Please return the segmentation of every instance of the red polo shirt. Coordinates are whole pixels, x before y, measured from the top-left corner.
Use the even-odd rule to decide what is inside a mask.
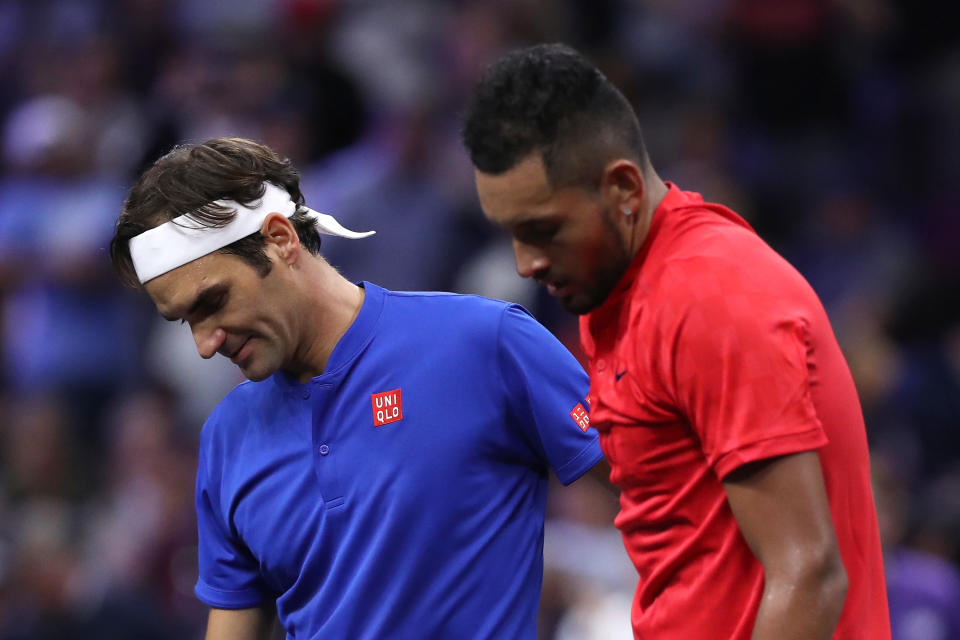
[[[581,340],[589,360],[591,417],[611,466],[611,480],[622,489],[617,525],[640,576],[631,615],[636,637],[651,640],[749,640],[763,588],[763,569],[742,538],[727,501],[721,479],[744,463],[792,453],[818,449],[840,551],[849,579],[848,594],[835,638],[890,638],[880,542],[871,488],[864,422],[854,384],[822,306],[809,284],[735,213],[668,183],[669,192],[655,211],[647,240],[621,281],[601,307],[581,318]]]

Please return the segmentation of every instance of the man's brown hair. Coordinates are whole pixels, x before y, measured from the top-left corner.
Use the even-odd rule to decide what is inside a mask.
[[[229,200],[247,205],[263,197],[265,181],[287,190],[299,210],[290,218],[302,245],[313,254],[319,253],[321,242],[314,218],[303,210],[304,200],[299,184],[300,178],[290,161],[263,145],[243,138],[215,138],[200,144],[179,145],[159,159],[143,173],[130,190],[118,219],[110,247],[111,261],[121,280],[130,287],[141,288],[130,254],[129,243],[131,238],[184,214],[200,225],[213,228],[225,226],[234,218],[234,211],[212,204],[217,200]],[[271,262],[264,251],[265,241],[259,230],[219,250],[237,256],[264,276],[270,272]]]

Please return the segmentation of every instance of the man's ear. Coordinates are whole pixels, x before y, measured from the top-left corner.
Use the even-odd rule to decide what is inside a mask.
[[[601,192],[609,207],[627,217],[634,216],[634,220],[642,205],[645,188],[644,178],[641,169],[632,161],[622,158],[611,161],[606,165],[601,181]]]
[[[261,226],[260,232],[263,236],[266,244],[265,249],[269,255],[273,255],[280,261],[289,265],[295,264],[299,258],[300,241],[295,229],[289,219],[281,214],[275,212],[268,215]]]

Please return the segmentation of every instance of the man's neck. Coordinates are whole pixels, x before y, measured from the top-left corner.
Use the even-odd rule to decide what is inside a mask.
[[[324,373],[329,359],[336,345],[354,322],[362,307],[365,295],[364,289],[350,282],[321,258],[311,257],[301,261],[303,273],[298,276],[308,285],[301,309],[299,330],[301,348],[295,356],[295,363],[288,370],[304,382]]]
[[[645,242],[651,227],[654,213],[670,189],[650,166],[648,167],[645,177],[645,188],[643,196],[643,205],[640,210],[637,222],[632,228],[628,243],[628,249],[631,261],[635,258]]]

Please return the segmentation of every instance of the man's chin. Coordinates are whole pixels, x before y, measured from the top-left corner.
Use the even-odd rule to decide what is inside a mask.
[[[241,372],[246,379],[252,382],[259,382],[268,378],[276,371],[274,370],[265,370],[257,368],[249,368],[239,367]]]
[[[583,295],[571,294],[571,295],[560,297],[558,300],[561,306],[568,312],[578,315],[584,315],[597,308],[602,301],[597,301],[590,297]]]
[[[604,304],[615,288],[626,269],[626,264],[616,262],[606,270],[598,273],[589,283],[573,287],[571,292],[558,298],[559,303],[569,312],[578,315],[584,315],[593,311]]]

